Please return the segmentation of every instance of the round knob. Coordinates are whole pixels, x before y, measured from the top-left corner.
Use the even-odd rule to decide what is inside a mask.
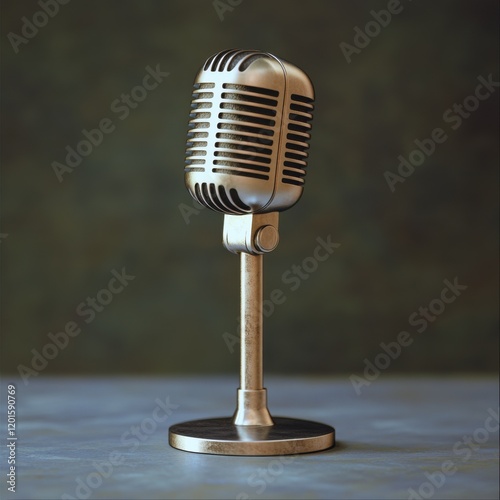
[[[256,233],[254,242],[257,249],[261,252],[265,253],[270,252],[276,248],[278,244],[279,240],[279,235],[278,231],[274,226],[270,225],[265,225],[258,229]]]

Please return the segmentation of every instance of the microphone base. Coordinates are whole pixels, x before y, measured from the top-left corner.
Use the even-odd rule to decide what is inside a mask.
[[[172,447],[188,452],[223,455],[260,456],[290,455],[314,452],[325,450],[335,446],[335,429],[325,424],[310,421],[279,417],[273,417],[274,426],[262,426],[234,425],[232,417],[197,420],[176,424],[169,428],[169,442]]]

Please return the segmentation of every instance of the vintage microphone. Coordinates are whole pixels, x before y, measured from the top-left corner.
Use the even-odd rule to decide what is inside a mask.
[[[185,182],[190,194],[201,204],[215,211],[224,213],[223,244],[229,251],[240,254],[241,276],[241,368],[236,411],[233,417],[193,421],[171,426],[169,434],[170,445],[185,451],[232,455],[277,455],[303,453],[321,450],[335,446],[335,430],[324,424],[280,417],[272,418],[268,410],[266,390],[263,386],[262,349],[262,277],[263,255],[275,249],[279,240],[278,226],[279,212],[292,207],[302,195],[306,172],[314,96],[312,83],[305,73],[293,65],[262,51],[233,49],[219,52],[208,59],[196,77],[192,99],[186,155]]]

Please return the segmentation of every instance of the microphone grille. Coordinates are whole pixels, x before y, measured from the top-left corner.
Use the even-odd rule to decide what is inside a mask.
[[[195,83],[192,95],[190,118],[188,129],[186,148],[186,171],[197,172],[204,172],[206,160],[203,156],[206,156],[206,148],[208,144],[208,134],[212,112],[210,109],[213,106],[211,100],[215,94],[210,90],[216,85],[213,83]]]
[[[269,181],[273,157],[277,152],[274,135],[276,126],[279,90],[234,83],[223,83],[220,97],[223,101],[217,106],[213,106],[215,82],[194,83],[186,149],[185,172],[220,174]],[[242,201],[236,188],[226,189],[220,184],[202,182],[195,184],[193,196],[201,203],[217,211],[236,213],[249,213],[253,209]],[[225,61],[214,61],[210,65],[222,65]],[[214,125],[217,130],[214,135]]]
[[[314,98],[314,89],[307,75],[298,68],[268,53],[259,51],[230,49],[217,53],[208,59],[196,77],[192,94],[185,162],[185,183],[191,195],[200,203],[216,211],[235,214],[281,211],[294,205],[301,196],[305,182]]]
[[[188,138],[186,146],[186,172],[204,172],[208,147],[214,145],[213,172],[265,180],[269,179],[271,159],[275,143],[274,138],[278,102],[276,98],[280,93],[276,90],[239,84],[223,83],[221,96],[223,100],[218,109],[212,107],[214,83],[195,83],[192,98],[190,118],[188,126]],[[215,138],[209,138],[209,133],[216,126]],[[216,116],[211,116],[214,111]]]
[[[288,115],[287,131],[281,182],[285,184],[290,184],[298,186],[303,186],[305,181],[309,144],[311,137],[310,132],[312,128],[311,122],[313,118],[314,100],[309,97],[297,94],[291,94]]]

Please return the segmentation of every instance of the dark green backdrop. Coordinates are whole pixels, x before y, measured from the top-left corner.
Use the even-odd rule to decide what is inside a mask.
[[[208,56],[227,47],[260,48],[291,61],[308,72],[318,92],[306,189],[301,202],[281,217],[281,244],[275,252],[265,258],[266,299],[275,288],[286,298],[265,321],[265,363],[267,372],[306,373],[358,373],[381,352],[380,343],[394,341],[400,331],[407,330],[414,340],[389,367],[388,371],[492,371],[498,368],[498,87],[459,125],[455,111],[444,120],[445,111],[474,94],[480,76],[498,81],[498,3],[494,1],[403,1],[386,27],[368,24],[373,37],[363,40],[359,32],[392,2],[221,0],[230,7],[219,15],[212,1],[71,1],[45,22],[39,2],[2,1],[2,224],[1,228],[2,336],[2,369],[14,373],[20,364],[31,368],[33,349],[55,359],[38,361],[38,373],[114,373],[237,372],[238,352],[231,352],[238,321],[238,258],[221,247],[222,215],[203,210],[188,216],[189,225],[181,213],[193,206],[183,183],[184,147],[193,77]],[[406,157],[439,126],[448,136],[392,193],[383,173],[398,172],[398,155]],[[65,161],[66,146],[74,147],[106,117],[114,128],[74,170],[58,179],[51,164]],[[293,291],[282,275],[312,255],[319,238],[328,238],[341,245]],[[410,325],[409,315],[440,297],[445,278],[468,287],[431,322]],[[97,294],[121,268],[135,279],[94,317],[78,305]],[[170,74],[134,108],[117,108],[117,100],[143,81],[147,69],[156,67]],[[49,333],[57,334],[73,321],[82,332],[57,353],[49,347]],[[356,43],[360,46],[347,62],[340,45]],[[25,26],[26,20],[39,23],[38,33]]]

